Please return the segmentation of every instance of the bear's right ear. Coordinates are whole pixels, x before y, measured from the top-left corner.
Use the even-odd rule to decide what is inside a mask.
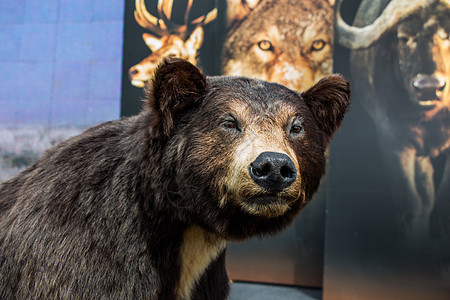
[[[156,69],[153,78],[150,83],[146,85],[145,90],[146,97],[145,101],[148,109],[152,112],[152,117],[150,127],[150,133],[155,137],[168,137],[173,130],[175,117],[198,102],[206,92],[206,78],[199,69],[184,59],[174,58],[165,58]]]
[[[313,86],[301,94],[302,97],[311,111],[319,127],[326,135],[328,140],[332,135],[340,126],[350,103],[350,82],[339,74],[333,74],[325,77],[320,80]]]

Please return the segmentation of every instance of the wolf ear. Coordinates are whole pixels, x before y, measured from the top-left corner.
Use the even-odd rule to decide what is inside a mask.
[[[326,135],[329,140],[332,135],[340,126],[343,120],[345,114],[350,103],[350,82],[339,74],[332,74],[323,78],[306,91],[301,94],[303,98],[316,120],[319,127]]]
[[[145,100],[147,108],[152,112],[151,116],[150,133],[156,137],[168,137],[172,132],[174,125],[174,120],[178,115],[198,102],[206,92],[206,78],[197,67],[185,60],[177,58],[165,58],[156,69],[154,76],[150,83],[145,87],[146,98]]]

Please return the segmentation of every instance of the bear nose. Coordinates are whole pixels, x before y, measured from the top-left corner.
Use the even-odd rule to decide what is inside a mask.
[[[297,171],[292,161],[288,155],[282,153],[272,152],[263,152],[257,157],[255,161],[250,164],[249,169],[250,176],[256,184],[271,192],[279,192],[292,184],[295,180],[297,176]]]

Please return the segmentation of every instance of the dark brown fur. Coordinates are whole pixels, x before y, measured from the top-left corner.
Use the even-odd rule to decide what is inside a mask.
[[[349,84],[342,77],[335,75],[326,78],[303,96],[280,85],[244,78],[215,77],[205,78],[196,67],[183,60],[171,59],[164,62],[157,70],[152,87],[147,88],[147,106],[138,116],[101,124],[47,151],[40,160],[16,177],[0,185],[0,299],[25,298],[42,299],[47,298],[180,299],[180,276],[185,255],[182,251],[188,229],[194,226],[219,241],[240,240],[253,236],[275,233],[287,226],[316,190],[325,168],[324,152],[331,134],[340,124],[349,102]],[[290,116],[285,111],[293,112],[303,120],[304,132],[295,138],[286,133],[286,143],[294,150],[295,160],[299,160],[300,196],[286,198],[287,212],[276,217],[250,214],[237,204],[247,199],[239,199],[228,193],[224,205],[218,204],[227,182],[229,164],[235,147],[240,144],[241,135],[221,127],[221,116],[231,111],[229,102],[245,106],[256,114],[246,116],[242,123],[250,122],[257,117],[266,129],[271,123],[275,130],[285,130]],[[226,250],[217,246],[219,252],[200,272],[190,293],[192,299],[225,299],[229,289],[224,260]]]

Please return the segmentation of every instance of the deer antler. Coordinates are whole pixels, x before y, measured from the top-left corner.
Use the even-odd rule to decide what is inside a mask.
[[[186,59],[193,64],[197,63],[198,52],[203,42],[204,32],[203,25],[207,24],[217,18],[217,8],[212,9],[211,11],[193,20],[190,20],[190,15],[194,0],[188,0],[184,16],[183,25],[176,24],[172,20],[172,15],[174,0],[158,0],[157,5],[158,17],[152,15],[147,9],[144,0],[135,0],[136,7],[134,13],[136,21],[144,28],[149,30],[153,33],[143,33],[143,39],[151,51],[151,54],[129,69],[129,76],[132,84],[137,87],[143,87],[146,81],[150,79],[156,66],[163,57],[171,56],[175,56]]]
[[[158,17],[152,15],[147,9],[144,0],[135,0],[135,10],[134,14],[137,22],[140,26],[153,32],[160,36],[171,34],[175,34],[185,39],[190,31],[197,26],[201,25],[205,25],[217,18],[217,8],[215,8],[208,13],[189,22],[189,17],[193,3],[193,0],[188,0],[187,6],[184,17],[184,23],[182,26],[171,21],[171,16],[174,0],[158,0],[157,7],[158,13]]]

